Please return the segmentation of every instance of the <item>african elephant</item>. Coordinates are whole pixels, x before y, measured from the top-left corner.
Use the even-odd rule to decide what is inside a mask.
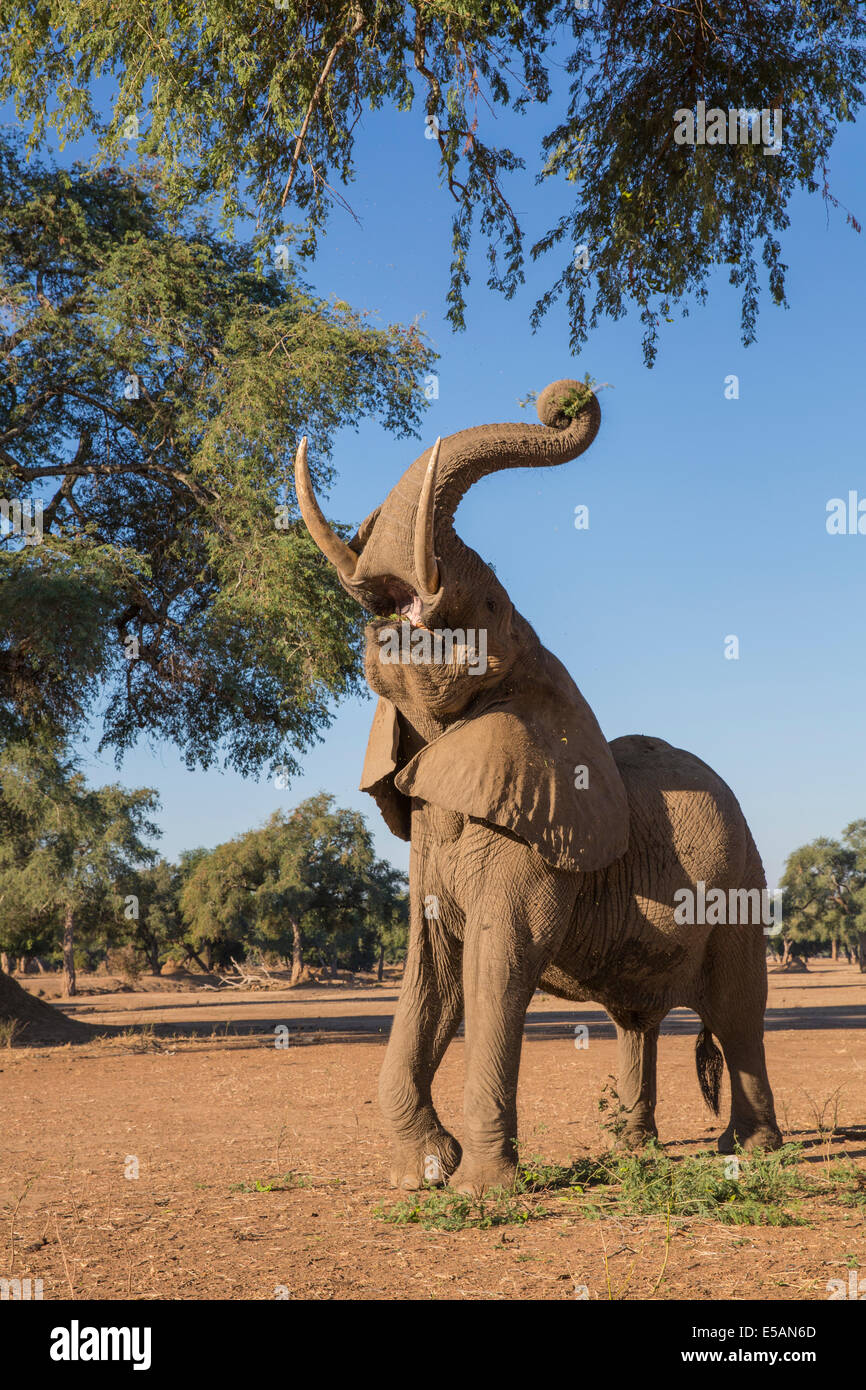
[[[303,439],[296,458],[296,487],[302,518],[347,591],[373,615],[366,631],[366,680],[379,696],[361,781],[395,834],[410,841],[410,941],[404,981],[380,1079],[380,1101],[393,1135],[392,1185],[416,1189],[426,1177],[448,1179],[462,1193],[512,1183],[516,1166],[516,1092],[525,1012],[538,986],[563,999],[600,1001],[616,1023],[626,1143],[638,1144],[655,1135],[656,1053],[660,1022],[674,1005],[690,1006],[703,1020],[695,1057],[705,1101],[718,1113],[723,1048],[731,1083],[731,1116],[718,1149],[781,1144],[764,1057],[765,941],[761,925],[681,924],[674,907],[678,890],[708,885],[724,891],[764,889],[764,869],[734,794],[705,763],[659,739],[633,735],[607,743],[592,712],[561,663],[547,651],[488,566],[454,534],[453,513],[471,483],[501,468],[565,464],[590,446],[602,418],[596,395],[576,381],[559,381],[546,388],[536,403],[542,425],[501,424],[471,428],[441,440],[419,457],[347,544],[329,527],[314,498]],[[464,1015],[467,1028],[463,1148],[439,1121],[431,1097],[431,1081]]]

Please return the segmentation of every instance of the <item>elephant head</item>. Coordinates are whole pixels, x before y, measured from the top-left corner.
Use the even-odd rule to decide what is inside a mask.
[[[332,532],[313,495],[303,439],[297,453],[295,477],[300,512],[315,542],[336,567],[342,586],[370,612],[365,661],[367,681],[379,697],[360,786],[374,796],[391,830],[408,840],[412,797],[489,822],[522,837],[558,868],[596,870],[626,852],[628,815],[624,788],[596,719],[564,668],[541,644],[488,565],[454,533],[455,507],[473,482],[492,472],[512,467],[558,465],[574,459],[592,443],[600,424],[600,407],[594,394],[571,416],[562,407],[587,392],[582,383],[565,380],[547,386],[536,402],[542,425],[499,424],[466,429],[439,441],[415,460],[383,502],[364,522],[348,544]]]

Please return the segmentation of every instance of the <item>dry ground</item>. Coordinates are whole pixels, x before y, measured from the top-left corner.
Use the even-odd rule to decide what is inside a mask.
[[[73,1046],[0,1050],[0,1276],[42,1278],[45,1298],[148,1299],[571,1299],[582,1285],[593,1299],[827,1299],[826,1282],[858,1267],[866,1286],[864,1207],[812,1206],[805,1227],[725,1226],[709,1221],[673,1222],[667,1242],[665,1216],[587,1219],[554,1193],[547,1215],[520,1226],[444,1231],[386,1224],[374,1212],[398,1199],[386,1185],[387,1145],[376,1102],[376,1081],[397,992],[397,982],[327,985],[264,993],[206,992],[175,982],[145,981],[137,992],[85,994],[63,1006],[81,1020],[114,1030],[109,1036]],[[830,1159],[847,1154],[866,1172],[866,978],[853,967],[818,962],[804,975],[771,975],[767,1044],[780,1121],[788,1136],[804,1143],[802,1170],[820,1174]],[[599,1127],[598,1099],[615,1065],[614,1029],[602,1011],[537,995],[528,1014],[520,1087],[522,1150],[559,1161],[601,1151],[608,1140]],[[720,1127],[702,1106],[693,1068],[695,1016],[679,1009],[667,1018],[660,1050],[659,1136],[674,1154],[711,1148]],[[458,1038],[441,1068],[435,1098],[444,1119],[459,1136],[464,1043]],[[27,977],[27,988],[52,993],[52,977]],[[574,1048],[574,1027],[589,1025],[589,1048]],[[289,1047],[275,1047],[277,1025],[287,1026]],[[273,1190],[257,1190],[288,1174],[294,1175]],[[837,1105],[837,1137],[826,1136]],[[111,987],[93,976],[83,988]]]

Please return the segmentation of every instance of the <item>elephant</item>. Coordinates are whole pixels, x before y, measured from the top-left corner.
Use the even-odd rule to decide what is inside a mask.
[[[538,425],[501,424],[469,428],[439,440],[419,457],[348,542],[333,531],[315,499],[304,438],[296,449],[295,484],[301,518],[346,590],[369,612],[364,658],[367,683],[378,697],[361,778],[391,831],[410,842],[410,928],[405,974],[380,1076],[379,1099],[392,1138],[391,1185],[412,1190],[432,1180],[473,1195],[513,1184],[517,1167],[517,1082],[526,1011],[537,988],[569,1001],[598,1001],[616,1024],[622,1142],[636,1147],[656,1138],[656,1044],[662,1019],[676,1006],[689,1006],[701,1019],[695,1062],[704,1100],[717,1115],[724,1058],[730,1076],[731,1110],[718,1150],[777,1148],[781,1142],[764,1055],[763,1023],[767,989],[765,940],[761,922],[681,921],[676,894],[709,886],[752,904],[765,888],[764,870],[743,812],[728,786],[699,758],[658,738],[632,734],[607,742],[592,711],[567,672],[514,607],[494,572],[454,531],[454,510],[472,482],[501,469],[560,465],[576,458],[593,442],[602,420],[597,395],[580,381],[558,380],[537,397]],[[465,1018],[463,1145],[440,1123],[430,1089],[444,1053]],[[486,660],[472,663],[469,642],[440,639],[483,632]],[[392,639],[406,638],[398,657]]]

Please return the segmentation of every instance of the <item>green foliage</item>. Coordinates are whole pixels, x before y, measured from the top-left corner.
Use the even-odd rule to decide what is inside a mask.
[[[46,722],[67,732],[90,711],[97,689],[105,698],[104,742],[122,751],[143,728],[178,744],[189,766],[211,764],[221,751],[237,770],[257,772],[266,759],[281,759],[289,776],[298,769],[294,753],[310,746],[329,719],[329,701],[360,687],[361,615],[299,521],[293,489],[293,456],[300,435],[308,434],[316,483],[324,489],[333,475],[326,462],[335,430],[371,414],[400,435],[418,424],[424,398],[417,381],[433,359],[417,326],[377,328],[342,301],[318,299],[298,277],[292,264],[260,272],[251,247],[221,243],[192,212],[180,218],[168,202],[158,168],[57,171],[23,159],[14,141],[0,138],[0,496],[44,501],[42,544],[7,535],[0,544],[0,736],[16,737]]]
[[[280,1192],[305,1188],[311,1186],[311,1180],[308,1175],[289,1172],[281,1176],[265,1181],[258,1179],[253,1182],[242,1182],[231,1185],[229,1190],[233,1192],[252,1193],[261,1193]],[[337,1184],[342,1180],[334,1180]]]
[[[854,1164],[835,1164],[817,1179],[801,1174],[796,1166],[802,1157],[802,1145],[789,1143],[775,1153],[740,1155],[738,1177],[725,1176],[725,1160],[715,1153],[673,1158],[654,1144],[639,1152],[610,1153],[600,1158],[582,1158],[567,1165],[553,1164],[536,1155],[520,1162],[513,1189],[492,1190],[479,1199],[447,1189],[415,1193],[390,1206],[379,1205],[374,1212],[381,1219],[397,1225],[419,1225],[426,1229],[452,1230],[510,1224],[567,1214],[570,1207],[583,1219],[618,1217],[658,1217],[683,1222],[714,1221],[727,1225],[759,1225],[790,1226],[807,1224],[805,1201],[827,1199],[848,1206],[863,1204],[863,1176]]]
[[[727,267],[729,282],[741,292],[742,337],[746,345],[754,339],[760,291],[758,253],[764,264],[772,303],[785,304],[785,272],[779,236],[789,225],[788,203],[796,188],[822,193],[828,205],[838,206],[829,189],[827,159],[838,124],[852,119],[863,98],[865,23],[857,0],[780,0],[770,5],[727,5],[691,0],[677,6],[627,2],[594,4],[589,16],[575,15],[576,45],[566,64],[572,79],[567,115],[545,138],[542,179],[563,178],[575,189],[575,203],[531,249],[534,258],[561,246],[569,258],[555,283],[536,305],[535,324],[560,296],[566,296],[575,351],[602,316],[618,319],[632,306],[640,311],[645,362],[653,364],[661,319],[670,321],[674,304],[704,303],[711,273]],[[678,146],[673,140],[674,112],[694,108],[700,99],[710,108],[783,111],[782,152],[769,157],[753,145]],[[574,245],[589,247],[590,271],[575,264]],[[848,223],[861,230],[849,212]]]
[[[821,837],[793,851],[788,857],[780,883],[783,890],[783,939],[790,943],[793,954],[808,954],[836,940],[850,947],[860,946],[862,965],[866,940],[866,820],[854,821],[846,827],[840,841]]]
[[[64,914],[93,927],[111,913],[118,884],[156,856],[144,839],[160,834],[150,815],[159,807],[156,793],[149,789],[128,791],[118,785],[90,788],[74,762],[46,741],[33,740],[25,744],[9,744],[0,751],[0,825],[7,832],[0,837],[0,942],[6,950],[22,950],[24,936],[31,951],[35,939],[57,945]]]
[[[374,1208],[374,1215],[384,1221],[398,1226],[419,1225],[426,1230],[440,1230],[485,1229],[505,1225],[524,1225],[534,1217],[539,1217],[549,1214],[543,1207],[530,1208],[517,1194],[498,1188],[479,1198],[447,1189],[426,1194],[415,1194],[387,1207],[381,1204]]]
[[[609,1184],[613,1190],[597,1201],[592,1194],[584,1207],[587,1215],[598,1217],[609,1215],[612,1202],[622,1215],[668,1215],[681,1218],[711,1219],[727,1225],[773,1225],[784,1226],[804,1224],[803,1218],[789,1210],[787,1205],[809,1186],[793,1168],[800,1156],[800,1145],[788,1145],[774,1153],[740,1157],[738,1177],[725,1176],[725,1160],[717,1155],[698,1155],[676,1160],[652,1144],[642,1151],[618,1154],[603,1162],[601,1184]]]
[[[564,207],[553,227],[532,245],[532,257],[562,251],[559,273],[535,309],[536,322],[560,296],[566,296],[575,351],[601,315],[618,318],[635,307],[643,322],[645,359],[654,361],[659,321],[706,298],[709,276],[721,266],[742,295],[743,338],[754,338],[761,256],[772,302],[786,302],[780,236],[788,228],[790,196],[799,188],[821,193],[830,206],[827,159],[839,123],[852,120],[863,99],[865,22],[859,0],[790,0],[722,6],[721,0],[684,0],[675,6],[638,0],[593,0],[586,11],[569,0],[485,3],[477,0],[407,6],[395,0],[349,0],[341,7],[318,0],[255,4],[216,0],[205,9],[159,0],[144,12],[134,0],[28,1],[17,5],[0,49],[0,98],[11,98],[39,141],[48,122],[66,139],[92,131],[103,162],[119,160],[130,145],[122,130],[129,116],[141,119],[139,150],[163,161],[167,196],[176,207],[215,196],[229,225],[241,211],[256,212],[262,246],[284,231],[289,208],[304,216],[296,234],[301,254],[312,255],[331,207],[354,177],[354,134],[365,110],[422,108],[439,126],[423,150],[454,203],[448,317],[462,327],[475,228],[487,244],[488,286],[512,297],[523,278],[524,233],[506,190],[507,177],[525,165],[517,153],[484,139],[500,110],[543,106],[551,95],[550,71],[564,66],[572,79],[565,114],[544,135],[535,175],[561,185]],[[683,147],[673,142],[673,113],[700,100],[724,108],[783,109],[782,153],[767,158],[756,147]],[[94,83],[108,77],[118,84],[113,114],[102,120],[94,100]],[[589,270],[575,264],[574,247],[589,247]]]
[[[186,954],[186,931],[180,911],[179,902],[184,879],[181,870],[161,858],[153,865],[139,869],[118,887],[116,911],[119,937],[143,957],[151,973],[158,974],[168,958],[178,954],[182,957]]]
[[[211,946],[223,960],[237,950],[272,949],[287,957],[291,952],[296,924],[306,948],[334,970],[340,960],[349,970],[370,967],[381,942],[393,958],[399,952],[407,916],[404,875],[375,857],[372,838],[362,814],[334,806],[334,797],[320,794],[306,800],[290,813],[275,812],[262,827],[239,836],[201,857],[181,888],[180,906],[194,944]]]

